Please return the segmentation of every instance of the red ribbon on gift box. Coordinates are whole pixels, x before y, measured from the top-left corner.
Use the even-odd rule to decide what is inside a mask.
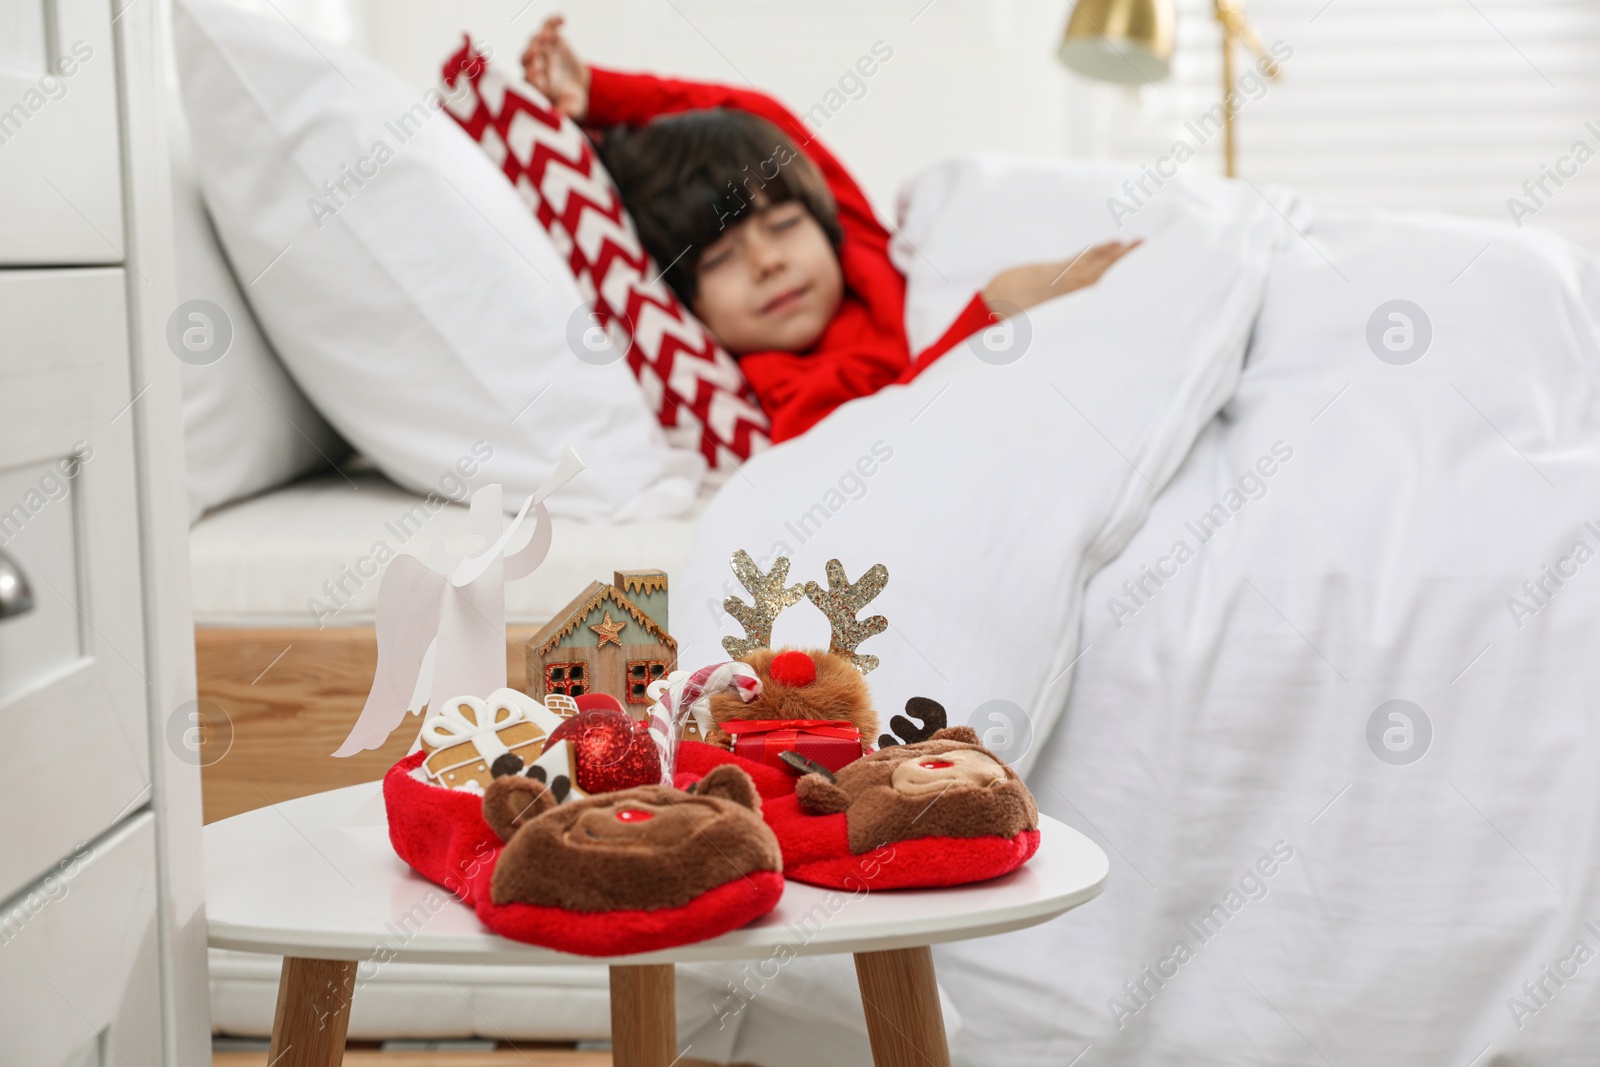
[[[791,770],[779,757],[781,752],[795,750],[835,771],[862,755],[860,734],[856,726],[846,720],[731,720],[716,724],[733,738],[735,753],[771,766]]]

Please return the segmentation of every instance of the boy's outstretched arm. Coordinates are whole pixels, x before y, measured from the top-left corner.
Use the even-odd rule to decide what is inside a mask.
[[[1023,310],[1053,298],[1096,284],[1109,268],[1125,255],[1142,244],[1144,239],[1139,238],[1128,242],[1110,241],[1088,248],[1070,260],[1038,262],[1011,268],[998,274],[982,292],[983,298],[999,312],[1008,307]]]
[[[880,233],[886,244],[887,235],[873,213],[870,204],[850,174],[792,111],[766,93],[726,85],[678,80],[588,66],[577,55],[560,31],[564,19],[553,15],[533,37],[522,57],[527,79],[573,120],[589,126],[641,125],[658,116],[690,110],[724,107],[749,112],[775,124],[818,165],[837,202],[841,215]]]

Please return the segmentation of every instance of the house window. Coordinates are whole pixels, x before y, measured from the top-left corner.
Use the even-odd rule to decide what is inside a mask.
[[[546,692],[564,694],[575,698],[586,693],[589,689],[586,663],[582,661],[547,663],[544,667]]]
[[[649,684],[663,677],[666,673],[669,665],[667,661],[659,660],[638,660],[627,662],[627,703],[632,704],[647,704],[651,702],[647,692]]]

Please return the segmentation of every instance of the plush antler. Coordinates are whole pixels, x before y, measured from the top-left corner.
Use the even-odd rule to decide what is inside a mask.
[[[834,558],[825,565],[830,589],[824,590],[814,581],[808,582],[804,593],[829,619],[833,634],[829,651],[847,657],[862,675],[868,673],[879,665],[878,657],[856,653],[861,641],[884,631],[888,625],[887,619],[879,614],[859,621],[855,615],[882,591],[888,579],[887,568],[880,563],[872,567],[854,584],[850,583],[840,561]]]
[[[879,736],[879,749],[903,743],[909,744],[929,740],[936,732],[947,727],[947,711],[941,704],[928,698],[912,697],[906,702],[905,709],[910,718],[903,715],[895,715],[889,723],[895,735],[886,733]],[[912,719],[917,720],[920,725],[913,725]]]
[[[723,638],[722,645],[731,658],[737,659],[755,650],[770,647],[772,622],[783,609],[798,603],[805,591],[801,584],[785,587],[791,560],[780,555],[773,563],[770,571],[763,575],[747,551],[740,549],[732,555],[731,564],[736,576],[751,596],[752,603],[748,604],[733,595],[724,600],[724,609],[745,628],[746,636],[741,639],[730,635]]]

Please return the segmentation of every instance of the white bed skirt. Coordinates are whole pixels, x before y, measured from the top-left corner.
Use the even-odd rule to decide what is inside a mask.
[[[609,989],[607,969],[601,965],[578,967],[498,967],[389,963],[367,981],[362,970],[352,1007],[349,1037],[356,1040],[481,1037],[509,1040],[572,1041],[609,1039]],[[213,1032],[220,1034],[266,1037],[271,1034],[281,965],[280,957],[210,949],[210,988]]]
[[[353,1040],[488,1038],[497,1040],[563,1042],[609,1041],[609,976],[603,965],[564,967],[503,967],[390,963],[357,987],[347,1036]],[[793,959],[781,975],[738,1012],[728,1013],[727,983],[746,980],[737,963],[694,964],[677,967],[678,1046],[688,1056],[714,1062],[746,1062],[755,1049],[767,1050],[772,1067],[870,1067],[872,1059],[849,956]],[[269,1037],[274,1016],[281,957],[210,949],[212,1032],[237,1037]],[[962,1029],[961,1015],[940,989],[947,1034],[953,1039]],[[770,1059],[772,1049],[783,1050],[782,1060]]]
[[[413,495],[372,471],[316,476],[210,513],[190,530],[193,612],[197,627],[308,627],[372,625],[382,569],[399,552],[425,556],[436,531],[448,539],[466,517],[467,507]],[[557,614],[591,580],[609,581],[616,569],[662,568],[670,575],[682,574],[697,518],[710,498],[706,495],[692,514],[680,518],[599,525],[557,518],[550,557],[535,575],[506,585],[508,622],[540,624]]]
[[[451,966],[434,963],[389,963],[366,982],[363,968],[350,1009],[351,1040],[483,1037],[514,1041],[605,1041],[611,1038],[611,987],[604,966]],[[211,1031],[246,1037],[270,1036],[282,958],[211,948]]]

